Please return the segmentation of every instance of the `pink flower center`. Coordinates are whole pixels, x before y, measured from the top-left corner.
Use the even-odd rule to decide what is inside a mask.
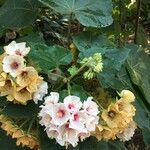
[[[74,121],[78,121],[79,119],[79,114],[77,113],[75,114],[74,115]]]
[[[65,116],[65,110],[60,109],[57,113],[58,114],[56,114],[58,118],[61,118]]]
[[[11,65],[11,68],[14,69],[18,69],[19,65],[18,62],[14,61]]]
[[[73,103],[70,103],[68,106],[69,109],[71,109],[75,107]]]
[[[65,127],[66,130],[69,131],[72,129],[70,127],[69,129],[69,124],[66,124]]]
[[[18,48],[15,52],[16,55],[22,56],[22,54],[19,50]]]

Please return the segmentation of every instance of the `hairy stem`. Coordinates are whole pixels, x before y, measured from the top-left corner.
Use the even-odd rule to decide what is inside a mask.
[[[140,16],[141,4],[141,0],[138,0],[136,1],[137,5],[137,15],[135,28],[135,32],[134,43],[137,44],[138,42],[138,36],[139,26]]]
[[[71,31],[72,20],[73,14],[71,12],[69,19],[68,29],[67,38],[68,43],[70,40],[69,41],[70,37]]]

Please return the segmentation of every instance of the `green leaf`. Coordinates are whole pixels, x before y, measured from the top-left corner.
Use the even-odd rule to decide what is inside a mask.
[[[29,102],[26,106],[22,105],[14,104],[10,103],[3,109],[2,114],[6,115],[10,117],[17,118],[31,118],[37,115],[39,111],[39,106],[33,102]]]
[[[85,141],[80,143],[79,145],[79,149],[82,150],[126,150],[126,149],[122,142],[118,141],[107,141],[109,142],[103,141],[97,141],[97,139],[93,137],[91,137],[85,140]]]
[[[83,101],[87,99],[88,95],[87,92],[80,86],[75,84],[71,87],[71,91],[72,95],[73,95],[77,96],[81,98],[81,101]]]
[[[41,33],[36,32],[31,34],[30,34],[26,36],[22,37],[18,39],[17,38],[17,42],[28,42],[26,43],[30,45],[32,43],[43,43],[44,45],[44,40]]]
[[[7,105],[8,103],[7,99],[5,98],[7,97],[0,97],[0,107],[3,107]]]
[[[96,49],[101,49],[105,47],[110,47],[111,45],[111,44],[107,38],[106,36],[93,33],[94,32],[83,32],[77,36],[74,36],[73,39],[74,44],[75,44],[79,51],[86,51],[86,49],[88,53],[88,49],[92,49],[91,48],[98,50]]]
[[[81,86],[74,84],[75,85],[71,86],[71,95],[73,95],[77,96],[81,98],[81,101],[83,101],[87,99],[88,95],[87,93]],[[65,90],[62,90],[60,93],[61,99],[64,99],[67,95],[68,97],[68,92],[65,88]]]
[[[55,68],[61,65],[65,65],[71,62],[71,53],[66,49],[62,47],[58,46],[48,46],[44,44],[33,43],[29,43],[30,47],[31,45],[31,50],[28,56],[30,58],[34,61],[38,63],[41,69],[46,73],[50,70]]]
[[[134,45],[130,45],[130,47],[132,50],[132,51],[129,56],[130,56],[127,61],[128,66],[127,66],[129,73],[131,77],[132,82],[136,85],[137,85],[139,89],[142,93],[148,104],[149,103],[150,105],[150,91],[149,93],[150,89],[150,69],[149,64],[150,66],[150,61],[149,56],[145,53],[143,49],[142,49],[138,46]]]
[[[141,128],[144,142],[147,146],[150,146],[150,142],[149,144],[150,138],[150,114],[146,108],[146,107],[143,106],[143,103],[140,98],[136,95],[138,99],[135,104],[136,110],[135,120],[140,128]]]
[[[72,14],[82,25],[90,27],[102,27],[109,26],[113,21],[111,14],[112,8],[112,1],[110,0],[95,0],[93,3],[93,0],[55,0],[38,0],[47,6],[62,14],[69,15],[71,15]]]
[[[8,28],[19,28],[27,26],[33,23],[33,22],[36,18],[38,13],[38,5],[39,5],[38,1],[34,0],[7,0],[4,4],[0,9],[0,26]]]
[[[0,130],[0,150],[29,150],[31,149],[24,147],[26,148],[24,148],[20,146],[18,146],[16,145],[16,141],[9,136],[6,135],[6,132],[1,129]]]

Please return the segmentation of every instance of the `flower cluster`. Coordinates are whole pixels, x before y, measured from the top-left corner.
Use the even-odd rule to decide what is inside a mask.
[[[34,67],[30,66],[26,66],[26,62],[24,57],[29,53],[30,49],[29,47],[26,47],[26,43],[25,42],[19,43],[17,43],[14,41],[9,44],[9,45],[4,47],[5,53],[0,56],[0,95],[3,96],[7,96],[8,101],[12,101],[15,103],[20,103],[25,105],[27,102],[28,101],[33,99],[33,96],[34,94],[44,82],[42,77],[40,77]]]
[[[96,125],[97,125],[99,121],[98,112],[99,114],[98,105],[94,102],[92,101],[92,97],[90,97],[85,101],[83,103],[81,102],[79,97],[75,96],[68,96],[64,98],[64,102],[59,102],[59,94],[55,92],[51,92],[49,96],[45,97],[45,101],[43,106],[42,104],[41,108],[42,108],[39,114],[40,120],[40,124],[45,127],[45,129],[49,138],[55,138],[57,142],[58,143],[63,146],[67,146],[66,147],[70,144],[74,147],[78,144],[79,140],[83,140],[88,137],[89,137],[91,132],[95,131]]]
[[[131,104],[134,100],[135,98],[133,93],[127,90],[123,90],[120,94],[120,96],[121,98],[114,103],[111,103],[107,109],[102,112],[101,116],[103,123],[98,125],[96,130],[94,134],[98,140],[105,139],[109,140],[110,139],[116,139],[117,136],[121,141],[126,141],[130,140],[133,135],[136,128],[136,124],[133,120],[133,116],[135,115],[135,109],[133,105]]]
[[[84,73],[84,78],[90,80],[88,79],[92,79],[95,75],[95,74],[100,72],[100,70],[101,72],[103,68],[102,57],[101,53],[96,53],[92,56],[94,57],[85,58],[80,62],[81,64],[86,66],[90,68]]]
[[[26,146],[30,148],[31,149],[38,149],[39,147],[39,142],[37,138],[30,134],[26,134],[23,130],[19,129],[21,128],[15,124],[14,121],[13,121],[8,117],[4,115],[0,115],[0,118],[1,128],[7,132],[7,135],[9,135],[13,138],[16,139],[16,144],[17,146],[22,145],[23,147]]]

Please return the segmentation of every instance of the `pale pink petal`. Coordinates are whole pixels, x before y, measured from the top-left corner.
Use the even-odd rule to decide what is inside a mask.
[[[82,102],[81,102],[79,97],[75,96],[67,96],[66,98],[65,96],[64,103],[66,107],[69,112],[78,111],[81,107],[82,106]]]

